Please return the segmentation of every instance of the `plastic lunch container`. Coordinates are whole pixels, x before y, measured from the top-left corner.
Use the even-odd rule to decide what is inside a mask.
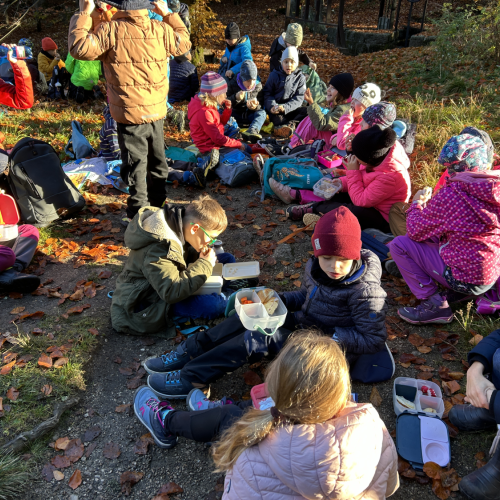
[[[406,411],[410,413],[422,413],[431,416],[437,415],[441,419],[445,410],[440,387],[433,382],[411,378],[399,377],[395,379],[393,387],[393,398],[394,412],[398,415]],[[396,396],[401,396],[415,404],[416,409],[414,410],[404,407],[397,402]],[[422,395],[421,386],[425,386],[435,391],[436,397]],[[424,412],[425,407],[435,409],[437,413],[430,413]]]
[[[219,294],[222,292],[223,279],[231,280],[251,278],[259,276],[260,272],[260,266],[258,261],[251,261],[249,262],[241,262],[223,265],[218,263],[214,266],[212,274],[207,280],[201,288],[196,291],[193,295],[201,295],[214,293]]]
[[[336,181],[333,179],[328,177],[324,177],[315,183],[313,187],[313,193],[317,196],[325,199],[326,200],[331,199],[342,187],[341,181]]]
[[[326,150],[318,153],[317,159],[319,163],[323,165],[328,168],[336,167],[342,164],[343,158],[336,159],[332,159],[332,157],[336,157],[340,155],[330,150]]]
[[[17,238],[18,234],[18,225],[16,224],[0,224],[0,241],[8,241]]]
[[[251,331],[256,331],[268,335],[273,335],[277,329],[284,324],[287,313],[287,309],[275,291],[273,291],[274,295],[278,300],[278,307],[272,315],[269,315],[257,294],[258,290],[252,289],[248,289],[237,292],[235,300],[235,309],[244,327]],[[240,300],[244,297],[248,298],[254,304],[241,304]]]

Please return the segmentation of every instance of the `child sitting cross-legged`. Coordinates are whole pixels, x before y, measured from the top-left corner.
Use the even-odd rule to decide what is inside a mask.
[[[168,354],[146,360],[143,367],[149,372],[148,385],[156,395],[166,398],[185,398],[193,388],[201,388],[248,362],[254,362],[266,355],[274,355],[279,352],[289,335],[299,326],[316,327],[341,345],[352,368],[363,354],[387,353],[385,321],[386,309],[386,294],[381,286],[381,265],[379,259],[368,250],[361,250],[361,231],[358,221],[348,209],[342,207],[325,215],[317,224],[312,239],[314,254],[306,266],[300,291],[282,293],[281,297],[288,311],[284,325],[271,336],[246,329],[236,314],[211,329],[193,335]]]
[[[317,498],[328,500],[382,500],[393,494],[399,486],[397,469],[398,459],[394,443],[376,410],[371,404],[360,404],[349,401],[351,389],[348,364],[338,344],[320,333],[302,330],[295,333],[267,369],[261,397],[257,398],[253,389],[253,400],[237,402],[227,398],[217,401],[208,401],[200,389],[193,389],[187,399],[188,412],[174,409],[168,401],[159,401],[148,387],[141,387],[135,393],[134,410],[138,419],[150,432],[158,446],[165,449],[174,447],[179,436],[201,442],[216,442],[211,450],[218,472],[226,472],[223,498],[247,500]]]
[[[175,314],[176,307],[182,303],[186,309],[185,300],[195,301],[199,308],[198,312],[193,307],[193,316],[214,318],[223,313],[225,306],[224,298],[215,294],[192,297],[202,286],[211,275],[216,262],[216,256],[213,249],[208,246],[227,228],[227,219],[223,208],[214,200],[205,195],[185,206],[166,205],[162,208],[148,207],[142,208],[127,228],[125,235],[125,245],[131,249],[125,268],[118,278],[111,305],[111,319],[113,327],[119,332],[152,333],[167,329],[167,336],[175,337],[175,326],[170,317]],[[234,257],[229,254],[219,254],[217,258],[221,263],[234,262]]]

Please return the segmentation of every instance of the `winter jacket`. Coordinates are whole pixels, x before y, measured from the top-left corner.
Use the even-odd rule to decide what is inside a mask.
[[[283,33],[273,41],[269,54],[270,58],[270,72],[281,68],[281,60],[282,54],[286,47],[286,44],[284,40],[286,33]],[[299,56],[299,62],[303,65],[309,65],[312,61],[305,52],[301,48],[297,48]]]
[[[99,157],[105,158],[107,162],[121,159],[121,152],[118,141],[117,122],[112,117],[109,110],[109,106],[106,106],[103,112],[105,121],[99,132],[100,146]]]
[[[323,82],[317,72],[306,65],[303,65],[299,67],[304,74],[306,78],[306,86],[311,92],[312,97],[314,101],[321,104],[325,103],[326,99],[327,86],[325,82]]]
[[[167,210],[151,207],[142,207],[127,228],[125,235],[125,244],[131,250],[123,271],[117,279],[111,307],[111,320],[114,329],[120,332],[153,333],[166,328],[169,335],[175,336],[175,327],[168,315],[170,305],[181,301],[189,297],[201,287],[212,273],[213,267],[206,259],[200,259],[192,247],[184,241],[182,227],[182,217],[185,209],[178,206],[170,206]]]
[[[191,24],[189,16],[189,9],[188,5],[184,3],[180,3],[180,9],[178,13],[181,19],[184,23],[189,32],[191,32]]]
[[[410,161],[402,145],[397,140],[381,164],[368,173],[363,165],[359,170],[346,170],[346,176],[341,177],[343,187],[343,191],[347,191],[354,205],[361,207],[375,207],[388,222],[390,209],[393,204],[400,202],[408,202],[411,195],[411,181],[408,171]]]
[[[96,8],[92,11],[91,15],[92,21],[92,30],[95,31],[102,23],[106,23],[111,21],[112,17],[118,10],[114,7],[109,6],[111,5],[106,5],[104,9],[102,8]]]
[[[301,107],[304,100],[304,95],[306,88],[306,80],[304,75],[300,69],[295,70],[288,76],[280,65],[280,68],[272,72],[269,76],[263,90],[265,110],[269,113],[272,108],[276,105],[283,105],[285,111],[285,115]]]
[[[238,101],[236,96],[242,90],[238,84],[236,78],[229,79],[227,97],[231,101],[233,109],[241,114],[243,118],[246,118],[247,114],[252,113],[258,110],[262,109],[261,103],[263,102],[263,86],[260,79],[257,80],[254,91],[246,91],[242,100]],[[247,102],[253,99],[258,99],[258,107],[250,111],[247,106]]]
[[[98,82],[101,75],[101,61],[76,61],[69,53],[65,62],[66,69],[71,75],[71,82],[77,87],[82,87],[86,90],[91,91]]]
[[[346,142],[349,135],[352,134],[356,135],[361,129],[361,124],[362,118],[360,117],[355,119],[347,112],[341,116],[338,123],[337,134],[337,142],[336,147],[341,150],[346,150]]]
[[[244,450],[225,477],[223,500],[320,500],[383,500],[393,494],[399,487],[398,458],[394,443],[378,413],[371,404],[350,403],[335,417],[321,424],[308,424],[286,425],[279,427],[260,443]]]
[[[217,73],[224,77],[227,70],[231,70],[233,73],[233,79],[240,71],[242,62],[246,60],[253,60],[251,52],[251,44],[249,36],[247,35],[240,38],[236,43],[235,48],[230,52],[226,45],[225,51],[221,59],[221,63]],[[224,58],[226,58],[226,62],[222,62]]]
[[[164,118],[167,111],[166,100],[169,88],[167,73],[170,55],[182,55],[190,49],[189,32],[177,14],[170,14],[164,17],[164,22],[149,20],[148,11],[144,10],[117,11],[109,23],[102,23],[95,32],[91,32],[92,18],[84,12],[75,15],[71,18],[68,43],[69,51],[75,59],[91,61],[98,59],[103,62],[111,114],[117,122],[125,124],[138,124],[157,121]]]
[[[477,361],[484,365],[484,374],[491,374],[491,381],[495,386],[497,390],[491,395],[490,404],[490,412],[500,426],[500,397],[498,393],[500,389],[500,356],[497,352],[500,348],[500,329],[492,332],[477,344],[468,354],[468,359],[469,365]]]
[[[353,276],[332,286],[321,285],[312,275],[313,266],[317,258],[312,257],[307,264],[302,281],[302,286],[299,291],[289,292],[283,292],[282,298],[289,311],[295,311],[295,318],[297,322],[305,327],[316,327],[339,342],[348,354],[357,354],[374,353],[380,351],[383,347],[387,337],[385,325],[386,308],[386,294],[381,285],[381,275],[382,271],[380,261],[370,250],[361,250],[362,266]]]
[[[30,73],[24,61],[18,59],[17,63],[12,63],[11,65],[13,70],[14,80],[14,85],[3,82],[0,78],[0,105],[4,105],[10,107],[18,109],[30,109],[33,105],[34,99],[32,81]]]
[[[196,67],[189,61],[185,61],[181,63],[177,62],[175,59],[171,59],[169,64],[170,68],[168,102],[172,104],[172,103],[184,101],[190,101],[195,96],[198,91],[200,86]]]
[[[190,102],[188,106],[188,115],[190,132],[193,142],[202,154],[208,153],[213,149],[219,149],[223,147],[236,148],[240,148],[242,145],[241,141],[230,138],[224,135],[224,126],[230,119],[232,110],[225,108],[221,116],[217,109],[204,106],[197,95]]]
[[[52,78],[53,73],[53,69],[57,66],[61,68],[65,67],[65,63],[62,59],[58,61],[52,56],[45,51],[41,51],[38,55],[38,69],[43,73],[45,77],[47,82]]]
[[[446,265],[450,267],[454,278],[465,283],[476,285],[484,285],[496,282],[500,275],[500,171],[490,171],[483,173],[456,173],[447,183],[427,204],[425,208],[418,204],[413,203],[407,211],[407,236],[416,241],[424,241],[437,236],[440,242],[440,255]]]
[[[335,132],[338,128],[340,118],[347,113],[350,107],[350,98],[347,103],[335,106],[329,110],[326,114],[323,113],[320,105],[315,102],[307,108],[308,115],[314,127],[320,132],[325,131]]]

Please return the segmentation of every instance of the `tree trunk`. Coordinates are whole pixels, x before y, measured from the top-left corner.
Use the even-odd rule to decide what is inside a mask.
[[[340,47],[344,47],[346,46],[345,39],[345,34],[344,30],[343,21],[344,10],[345,0],[340,0],[339,5],[338,21],[337,30],[337,46]]]

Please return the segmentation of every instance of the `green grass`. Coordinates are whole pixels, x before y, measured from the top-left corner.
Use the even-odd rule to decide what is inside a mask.
[[[28,464],[19,457],[13,454],[0,454],[0,500],[6,500],[11,498],[18,497],[29,478],[28,468]]]

